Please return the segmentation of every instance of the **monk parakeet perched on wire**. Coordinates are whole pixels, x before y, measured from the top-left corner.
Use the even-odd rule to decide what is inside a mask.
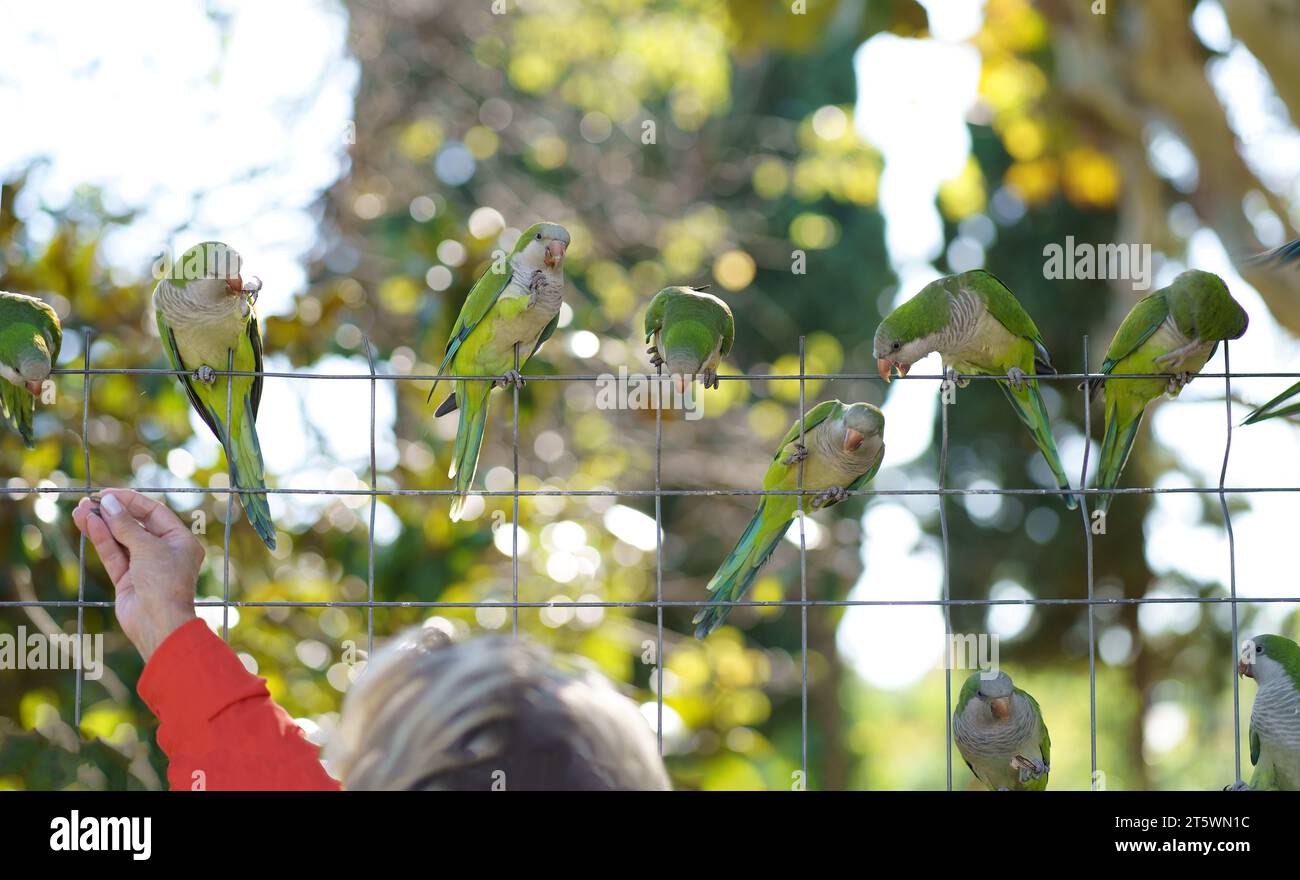
[[[239,372],[262,372],[263,352],[254,305],[261,282],[253,278],[246,287],[241,275],[242,260],[234,249],[221,242],[205,242],[188,249],[171,265],[152,291],[157,323],[163,346],[174,369],[186,373],[178,377],[193,407],[223,445],[236,489],[266,489],[264,465],[255,426],[262,392],[262,376],[217,376],[214,371],[227,369],[229,352],[234,352],[233,370]],[[270,550],[276,547],[276,537],[265,493],[238,493],[238,498],[252,526]],[[228,382],[230,397],[230,421],[227,425]]]
[[[652,300],[645,318],[645,335],[647,344],[653,342],[648,351],[655,367],[663,366],[666,374],[677,377],[679,390],[701,373],[705,388],[718,387],[717,369],[723,356],[730,352],[734,339],[734,323],[731,311],[725,302],[699,288],[676,286],[661,289]]]
[[[764,491],[798,491],[799,462],[803,461],[803,484],[805,504],[816,510],[845,500],[847,492],[863,488],[875,475],[884,456],[884,416],[878,408],[864,402],[847,405],[836,399],[818,404],[803,417],[803,444],[800,440],[800,421],[794,423],[783,439],[763,479]],[[726,603],[741,600],[791,524],[798,510],[798,495],[765,495],[742,537],[708,584],[712,603],[695,614],[696,636],[703,639],[726,620],[732,606]]]
[[[1050,766],[1050,738],[1038,703],[1027,692],[1015,687],[1011,678],[1003,671],[986,681],[977,670],[969,676],[961,689],[953,720],[953,736],[959,750],[974,775],[991,790],[1043,790],[1047,788]]]
[[[455,482],[456,495],[451,506],[451,520],[458,521],[475,474],[488,411],[488,396],[494,385],[523,387],[525,381],[515,367],[515,345],[521,368],[556,330],[564,286],[563,261],[571,237],[566,229],[558,224],[540,221],[523,231],[504,265],[490,267],[473,286],[452,329],[439,370],[439,376],[502,376],[497,381],[455,379],[453,392],[434,413],[438,418],[459,408],[461,412],[449,475]]]
[[[29,448],[33,446],[32,425],[36,401],[60,351],[62,336],[61,324],[54,309],[40,300],[25,295],[0,291],[0,377],[7,381],[0,382],[0,418],[18,433]]]
[[[1278,635],[1266,634],[1254,637],[1246,646],[1239,661],[1238,672],[1254,679],[1258,686],[1250,721],[1250,754],[1255,770],[1250,785],[1251,789],[1300,791],[1300,647],[1294,641]]]
[[[1092,379],[1092,389],[1105,388],[1105,427],[1096,480],[1097,488],[1115,489],[1130,452],[1147,404],[1166,393],[1175,397],[1213,355],[1220,341],[1240,338],[1247,328],[1248,317],[1216,274],[1191,269],[1179,275],[1172,284],[1140,300],[1122,322],[1107,352],[1100,372],[1111,376],[1157,373],[1174,374],[1168,378]],[[1095,508],[1107,512],[1114,495],[1098,495]]]
[[[1055,374],[1049,355],[1038,329],[1009,289],[991,274],[981,269],[935,280],[885,318],[875,333],[874,352],[881,377],[889,382],[895,369],[903,377],[915,362],[937,350],[950,374],[1008,375],[1010,379],[996,381],[1031,434],[1072,510],[1077,506],[1052,433],[1049,415],[1033,375],[1036,369]],[[968,381],[956,380],[963,387]]]

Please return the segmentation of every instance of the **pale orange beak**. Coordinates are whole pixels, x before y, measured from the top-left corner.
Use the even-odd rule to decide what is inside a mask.
[[[35,396],[39,397],[41,393],[43,385],[43,382],[34,380],[25,383],[27,389]]]
[[[1240,677],[1253,677],[1251,673],[1251,665],[1244,660],[1239,660],[1237,667],[1237,670]]]
[[[990,706],[993,714],[998,720],[1008,720],[1011,710],[1010,697],[993,698],[990,702]]]
[[[549,267],[554,267],[562,261],[567,249],[567,244],[559,240],[553,240],[547,245],[544,263]]]
[[[227,279],[226,284],[229,294],[233,296],[238,296],[243,294],[243,284],[241,275],[237,275],[232,278]]]
[[[893,377],[893,372],[896,368],[900,377],[905,377],[911,365],[896,362],[886,358],[882,358],[877,361],[878,372],[881,377],[887,384],[891,382]]]
[[[864,441],[865,437],[863,433],[849,427],[846,433],[844,444],[845,450],[851,452],[855,451],[861,446]]]

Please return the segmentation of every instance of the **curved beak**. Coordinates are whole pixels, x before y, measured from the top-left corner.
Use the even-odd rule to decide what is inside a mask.
[[[1005,720],[1009,718],[1011,710],[1010,697],[1002,697],[991,699],[990,705],[993,715],[999,720]]]
[[[1239,677],[1253,677],[1250,664],[1242,658],[1237,665],[1237,669]]]
[[[549,242],[546,248],[546,253],[544,259],[545,265],[552,268],[559,264],[563,259],[567,248],[567,243],[557,239]]]
[[[881,358],[877,360],[878,373],[887,384],[891,382],[893,377],[893,371],[896,369],[900,377],[905,377],[911,365],[901,363],[885,358]]]
[[[861,446],[864,441],[865,437],[863,433],[849,427],[846,432],[844,443],[844,449],[849,452],[854,452]]]
[[[26,388],[33,394],[33,396],[39,397],[41,393],[43,384],[43,381],[32,380],[25,383]]]
[[[227,291],[229,295],[236,296],[242,295],[243,291],[243,282],[240,274],[226,280]]]

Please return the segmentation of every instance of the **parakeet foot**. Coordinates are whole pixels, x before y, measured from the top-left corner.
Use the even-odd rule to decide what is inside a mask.
[[[844,501],[848,496],[847,491],[841,487],[833,487],[813,498],[812,505],[814,509],[820,509]]]
[[[971,380],[958,374],[954,368],[948,368],[945,372],[946,379],[958,388],[964,389],[969,385]]]
[[[1018,367],[1013,366],[1008,371],[1008,382],[1014,391],[1018,392],[1023,390],[1027,379],[1027,375],[1023,370]]]
[[[1237,781],[1224,788],[1223,791],[1251,791],[1253,790],[1250,785],[1243,781]]]
[[[526,381],[520,372],[512,369],[506,372],[496,383],[503,388],[522,388],[526,386]]]
[[[210,386],[214,385],[216,380],[216,371],[211,367],[205,364],[200,366],[194,373],[194,378],[202,384]]]
[[[250,304],[255,304],[263,285],[261,279],[256,276],[251,276],[248,280],[244,281],[242,289],[249,299]]]
[[[1193,374],[1189,372],[1181,372],[1170,377],[1167,386],[1167,393],[1171,396],[1177,396],[1180,392],[1193,378]]]
[[[652,346],[647,349],[647,352],[650,356],[650,363],[657,368],[663,365],[665,361],[663,357],[659,355],[657,348]]]
[[[791,455],[784,459],[782,463],[788,465],[795,464],[808,458],[809,452],[807,448],[801,443],[794,443],[794,450]]]
[[[718,373],[712,369],[705,369],[702,374],[703,378],[703,387],[708,388],[718,389],[719,385]]]

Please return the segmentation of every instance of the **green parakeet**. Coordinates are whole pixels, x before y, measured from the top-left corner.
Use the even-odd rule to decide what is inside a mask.
[[[960,374],[1007,375],[1011,380],[996,380],[1021,421],[1028,429],[1072,510],[1077,506],[1052,433],[1049,415],[1033,375],[1036,367],[1043,372],[1056,373],[1038,329],[1009,289],[991,274],[981,269],[935,280],[885,318],[875,333],[874,351],[880,376],[889,383],[895,370],[904,377],[912,364],[933,352],[939,352],[945,367]]]
[[[734,339],[734,322],[731,310],[725,302],[699,288],[676,286],[662,289],[654,297],[645,318],[645,341],[652,344],[648,351],[655,366],[664,366],[666,374],[675,377],[680,391],[698,375],[702,373],[704,388],[718,387],[717,369],[722,357],[730,352]]]
[[[37,398],[59,354],[62,337],[61,323],[54,309],[40,300],[26,295],[0,291],[0,377],[7,381],[0,383],[0,418],[20,435],[28,448],[33,446],[32,426]]]
[[[1172,284],[1140,300],[1122,322],[1106,354],[1100,373],[1115,376],[1130,374],[1171,373],[1170,378],[1092,379],[1092,389],[1105,388],[1105,426],[1096,480],[1097,488],[1115,489],[1134,442],[1146,405],[1166,393],[1175,397],[1212,356],[1221,340],[1240,338],[1247,328],[1248,317],[1216,274],[1191,269],[1179,275]],[[1106,513],[1114,496],[1102,493],[1096,499],[1096,509]]]
[[[1255,679],[1258,686],[1250,721],[1250,754],[1255,770],[1250,785],[1251,789],[1300,791],[1300,645],[1280,635],[1265,634],[1254,637],[1244,650],[1238,666],[1239,674]]]
[[[1030,694],[1014,686],[1012,679],[1002,671],[986,681],[979,670],[969,676],[961,689],[953,720],[953,735],[959,751],[976,778],[991,790],[1046,790],[1050,771],[1050,738],[1039,705]]]
[[[434,413],[438,418],[459,408],[461,412],[449,474],[456,484],[450,514],[453,521],[459,520],[475,474],[487,416],[489,394],[495,384],[523,386],[524,380],[515,367],[515,346],[519,345],[519,363],[521,368],[557,328],[564,286],[563,262],[570,239],[568,231],[557,223],[539,222],[522,232],[506,262],[489,268],[475,283],[464,303],[451,332],[439,370],[439,376],[502,376],[501,381],[455,380],[453,392]]]
[[[817,509],[830,506],[847,498],[846,492],[863,488],[875,475],[884,456],[884,416],[878,408],[866,403],[845,404],[837,399],[821,403],[809,410],[802,420],[804,437],[800,445],[800,421],[794,423],[783,439],[763,479],[763,490],[798,491],[799,462],[803,460],[803,484],[806,508]],[[725,621],[732,608],[731,603],[743,597],[791,524],[798,510],[797,494],[764,496],[745,532],[708,584],[712,602],[694,616],[696,638],[704,638]]]
[[[246,290],[241,274],[242,260],[235,250],[222,242],[203,242],[182,253],[156,285],[152,294],[159,334],[173,369],[186,372],[179,379],[193,407],[222,444],[231,468],[236,489],[266,489],[264,465],[255,426],[263,387],[262,376],[217,376],[214,371],[227,369],[229,351],[234,353],[233,371],[262,372],[264,355],[254,305],[260,282],[252,282]],[[276,547],[276,536],[265,493],[238,493],[238,497],[251,525],[270,550]],[[227,383],[231,382],[230,425],[226,425]]]

